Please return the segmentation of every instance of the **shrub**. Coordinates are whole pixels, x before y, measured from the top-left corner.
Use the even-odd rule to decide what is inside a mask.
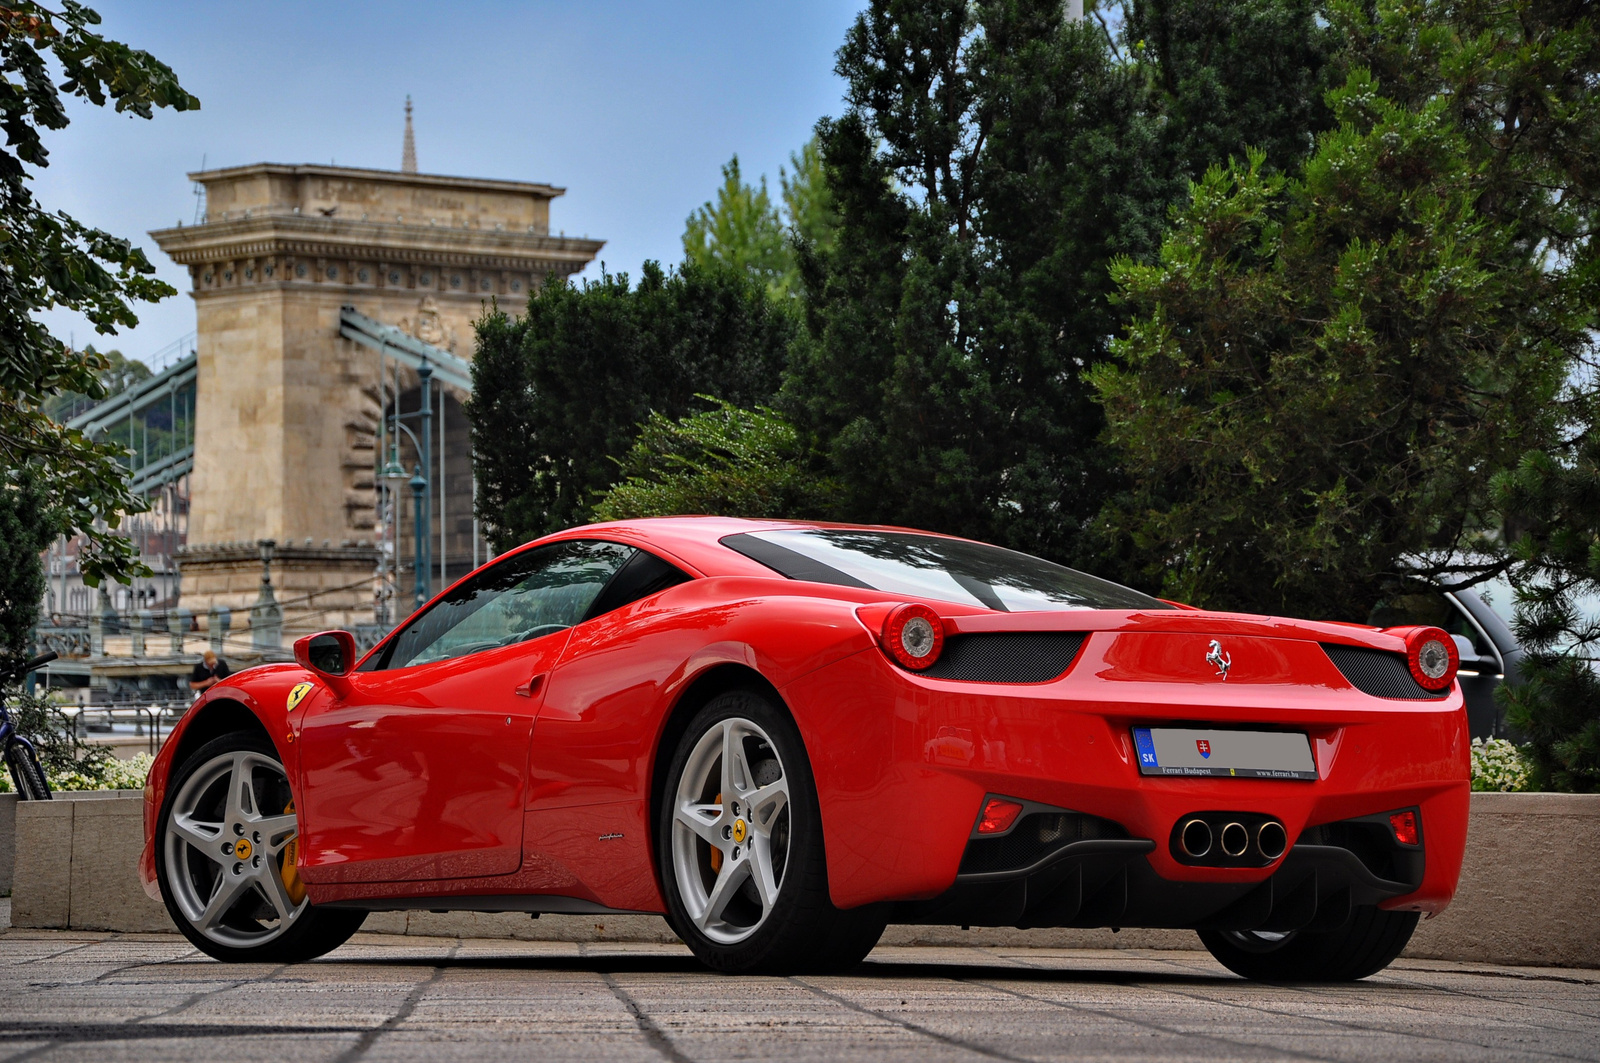
[[[1476,792],[1521,792],[1534,789],[1532,767],[1524,752],[1512,742],[1502,739],[1473,739],[1471,745],[1471,789]]]

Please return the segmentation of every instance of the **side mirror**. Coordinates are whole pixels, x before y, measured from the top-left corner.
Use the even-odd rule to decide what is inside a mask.
[[[1493,657],[1480,655],[1478,651],[1471,640],[1461,635],[1453,635],[1452,638],[1457,647],[1461,668],[1470,674],[1483,674],[1487,672],[1492,675],[1499,675],[1501,666]]]
[[[294,642],[294,658],[300,665],[328,679],[342,679],[349,674],[356,661],[356,647],[354,637],[347,631],[333,630],[302,637]]]

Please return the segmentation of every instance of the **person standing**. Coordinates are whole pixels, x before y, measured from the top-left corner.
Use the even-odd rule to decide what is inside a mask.
[[[189,682],[190,690],[197,692],[204,692],[229,675],[230,671],[225,661],[217,656],[213,651],[208,649],[203,655],[202,661],[194,667]]]

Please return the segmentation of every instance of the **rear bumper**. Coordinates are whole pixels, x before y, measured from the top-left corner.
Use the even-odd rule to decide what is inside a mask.
[[[1028,686],[932,680],[902,672],[873,649],[832,664],[783,688],[812,756],[823,819],[832,898],[841,907],[894,901],[897,921],[1011,925],[1200,926],[1251,918],[1283,921],[1310,910],[1317,923],[1333,918],[1341,901],[1432,913],[1443,910],[1455,893],[1464,848],[1469,797],[1469,746],[1460,690],[1437,702],[1388,702],[1351,689],[1107,682],[1094,673],[1094,638],[1061,680]],[[1140,776],[1130,730],[1137,725],[1185,724],[1303,730],[1310,739],[1320,777],[1315,781]],[[984,795],[999,794],[1111,820],[1135,846],[1096,843],[1005,883],[957,879]],[[1264,867],[1193,867],[1176,859],[1168,841],[1181,818],[1206,809],[1275,816],[1286,830],[1292,849]],[[1311,828],[1403,808],[1418,808],[1423,828],[1422,869],[1414,881],[1381,880],[1348,851],[1327,852]]]
[[[1317,837],[1297,843],[1260,882],[1174,882],[1157,874],[1148,857],[1159,847],[1155,840],[1099,838],[1033,847],[1023,838],[1008,846],[1017,867],[993,871],[993,854],[975,854],[975,848],[1004,844],[1004,839],[973,838],[953,886],[934,899],[896,904],[892,922],[1028,927],[1178,927],[1287,932],[1341,926],[1357,905],[1376,905],[1415,892],[1425,876],[1422,851],[1410,853],[1395,844],[1396,855],[1415,859],[1383,859],[1385,854],[1320,843],[1320,831]],[[1016,830],[1029,831],[1026,821]]]

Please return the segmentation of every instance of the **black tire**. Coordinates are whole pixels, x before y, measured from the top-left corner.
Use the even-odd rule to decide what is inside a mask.
[[[10,742],[5,751],[5,760],[16,792],[21,800],[52,800],[52,795],[47,780],[32,749],[18,742]]]
[[[260,833],[229,831],[229,819],[240,820],[215,803],[241,771],[213,781],[201,777],[190,792],[189,783],[202,773],[214,774],[225,759],[248,765],[250,814],[262,816],[260,821],[292,819],[292,798],[277,752],[263,735],[240,731],[217,738],[194,751],[169,779],[153,843],[157,877],[163,901],[175,925],[196,948],[218,960],[237,963],[295,963],[309,960],[338,948],[360,928],[366,916],[364,911],[316,908],[303,899],[294,900],[286,879],[298,877],[285,870],[297,835],[293,823],[269,834],[264,845]],[[220,811],[219,834],[205,838],[211,845],[203,849],[192,838],[172,832],[179,797]],[[203,930],[184,908],[194,908],[206,886],[207,871],[212,875],[209,897],[214,902],[228,885],[235,899],[220,906],[215,925]],[[210,846],[235,845],[234,833],[243,841],[255,838],[254,866],[237,883],[226,877],[251,863],[250,857],[233,864],[210,854]],[[277,890],[270,877],[276,866],[276,879],[286,884],[278,901],[291,907],[286,926],[270,895]],[[265,803],[274,810],[269,817],[260,810]],[[258,779],[256,768],[267,768]],[[172,867],[176,855],[182,866]],[[185,825],[196,821],[188,814]],[[269,885],[251,885],[253,879]]]
[[[1268,982],[1344,982],[1365,978],[1387,967],[1404,950],[1418,922],[1418,912],[1387,912],[1372,906],[1357,907],[1343,928],[1322,932],[1295,932],[1278,941],[1267,940],[1252,932],[1198,931],[1202,941],[1216,959],[1234,973],[1253,980]]]
[[[881,905],[841,911],[830,900],[820,812],[805,747],[792,719],[763,692],[740,689],[718,695],[695,715],[674,753],[665,776],[656,841],[668,922],[704,965],[723,972],[784,974],[835,971],[858,964],[878,942],[887,920]],[[761,805],[744,804],[748,827],[737,817],[738,797],[730,798],[715,824],[734,823],[746,844],[743,862],[753,868],[764,844],[768,871],[776,880],[774,901],[764,903],[757,882],[763,872],[752,869],[721,912],[744,905],[744,916],[710,917],[724,861],[730,870],[736,867],[740,850],[727,835],[728,850],[712,861],[712,846],[697,829],[680,822],[680,791],[697,792],[694,774],[686,783],[685,773],[702,771],[705,746],[727,723],[731,729],[753,724],[754,732],[741,732],[739,761],[754,766],[752,788],[742,791],[756,797],[779,784],[787,786],[783,808],[761,827]],[[679,873],[684,875],[705,927],[692,914]],[[721,805],[722,793],[703,793],[701,809]],[[700,821],[709,830],[714,821]]]

